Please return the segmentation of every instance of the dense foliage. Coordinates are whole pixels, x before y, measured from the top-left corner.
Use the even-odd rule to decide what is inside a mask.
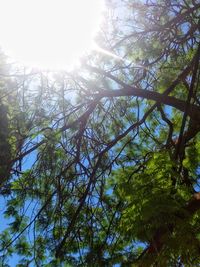
[[[200,28],[200,4],[198,0],[149,0],[143,1],[111,0],[106,2],[108,9],[102,29],[96,40],[98,44],[105,52],[96,51],[85,57],[80,68],[72,72],[43,72],[27,69],[20,69],[15,66],[9,66],[1,55],[0,74],[0,181],[1,203],[7,203],[3,213],[9,224],[1,229],[0,238],[1,266],[9,266],[9,261],[12,255],[19,261],[16,266],[153,266],[200,266],[200,188],[199,184],[200,166]]]

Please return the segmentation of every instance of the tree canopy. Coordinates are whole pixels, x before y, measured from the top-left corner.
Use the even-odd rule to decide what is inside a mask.
[[[1,206],[5,205],[2,214],[9,223],[0,231],[0,256],[1,266],[9,266],[10,257],[18,259],[17,267],[34,266],[170,266],[199,266],[200,262],[200,77],[200,4],[198,0],[148,0],[144,1],[108,0],[104,23],[96,40],[102,51],[95,51],[84,57],[80,68],[70,72],[41,72],[28,69],[19,69],[12,64],[8,64],[2,53],[0,59],[0,180]]]

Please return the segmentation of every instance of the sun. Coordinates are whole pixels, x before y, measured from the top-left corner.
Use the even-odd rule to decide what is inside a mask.
[[[78,63],[80,58],[86,51],[90,50],[94,42],[94,37],[99,29],[102,18],[102,14],[104,7],[104,0],[0,0],[0,45],[5,53],[13,59],[22,64],[35,67],[49,69],[69,69]]]

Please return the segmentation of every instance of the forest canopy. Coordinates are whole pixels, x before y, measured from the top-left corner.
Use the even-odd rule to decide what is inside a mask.
[[[0,233],[0,265],[4,267],[11,266],[10,259],[15,257],[17,267],[34,266],[136,266],[140,267],[151,266],[171,267],[176,266],[199,266],[200,262],[200,97],[200,4],[198,0],[148,0],[144,1],[108,0],[103,24],[95,42],[107,53],[93,51],[83,58],[81,66],[73,71],[52,72],[48,71],[35,71],[28,68],[20,68],[8,62],[2,52],[0,58],[0,196],[2,225]]]

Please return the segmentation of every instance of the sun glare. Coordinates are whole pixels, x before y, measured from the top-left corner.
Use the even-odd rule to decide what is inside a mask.
[[[87,51],[91,49],[95,35],[99,29],[102,17],[102,13],[104,6],[104,0],[0,0],[0,45],[7,55],[20,63],[30,66],[48,69],[62,69],[71,68],[78,63],[81,56]]]

